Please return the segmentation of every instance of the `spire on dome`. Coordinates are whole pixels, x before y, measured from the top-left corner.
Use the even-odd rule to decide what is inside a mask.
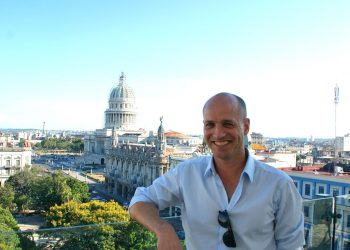
[[[119,85],[124,85],[125,83],[125,76],[124,72],[121,72],[121,74],[119,80]]]

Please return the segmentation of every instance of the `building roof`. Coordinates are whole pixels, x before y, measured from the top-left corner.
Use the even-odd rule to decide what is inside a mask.
[[[188,136],[179,132],[173,131],[168,131],[164,133],[167,138],[171,137],[174,138],[188,138]]]
[[[263,145],[255,143],[252,143],[250,146],[252,150],[259,151],[265,151],[266,149],[267,148],[263,146]]]
[[[4,147],[0,147],[0,152],[18,152],[31,151],[31,149],[29,148],[20,148]]]
[[[340,174],[334,175],[334,173],[333,172],[325,171],[322,169],[324,165],[323,163],[323,165],[319,165],[301,166],[294,168],[285,168],[281,170],[285,171],[288,175],[293,176],[295,176],[309,178],[315,179],[330,180],[335,180],[339,182],[343,182],[350,183],[350,172],[345,172]]]

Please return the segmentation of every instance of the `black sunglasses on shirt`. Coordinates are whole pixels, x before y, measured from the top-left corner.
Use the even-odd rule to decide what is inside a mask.
[[[225,211],[219,211],[218,217],[218,221],[219,225],[223,227],[228,229],[229,230],[225,232],[223,236],[223,241],[226,246],[229,247],[235,248],[236,246],[235,238],[232,229],[231,224],[229,218],[229,214],[228,216],[227,210],[223,210]]]

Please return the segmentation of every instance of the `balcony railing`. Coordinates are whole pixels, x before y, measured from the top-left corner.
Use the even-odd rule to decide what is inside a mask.
[[[303,204],[305,223],[305,233],[306,249],[315,249],[319,250],[328,249],[346,250],[350,249],[350,195],[346,195],[342,196],[326,197],[312,200],[305,200]]]
[[[146,230],[140,230],[140,227],[135,221],[131,222],[96,224],[54,228],[42,228],[35,230],[30,230],[13,232],[5,231],[0,226],[0,249],[72,249],[76,250],[81,249],[156,249],[156,240],[155,236]],[[350,194],[345,196],[327,197],[311,200],[304,200],[303,204],[305,223],[305,249],[324,250],[328,250],[332,249],[345,250],[350,249]],[[180,223],[180,218],[173,218],[165,218],[172,223]],[[184,233],[180,230],[178,234],[180,238],[184,239]],[[13,246],[11,242],[18,245]]]
[[[0,232],[0,249],[22,249],[26,250],[49,249],[60,249],[89,250],[106,249],[110,250],[115,249],[156,249],[156,239],[150,232],[147,236],[147,231],[137,230],[138,226],[135,221],[131,222],[94,224],[52,228],[44,228],[36,230],[30,230],[14,232]]]

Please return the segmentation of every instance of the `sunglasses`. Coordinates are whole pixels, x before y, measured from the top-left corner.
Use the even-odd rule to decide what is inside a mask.
[[[229,247],[235,248],[236,246],[235,238],[232,229],[231,224],[229,218],[229,216],[226,210],[222,211],[219,211],[218,217],[218,221],[219,225],[223,227],[228,229],[229,230],[225,232],[223,236],[223,241],[226,246]]]

